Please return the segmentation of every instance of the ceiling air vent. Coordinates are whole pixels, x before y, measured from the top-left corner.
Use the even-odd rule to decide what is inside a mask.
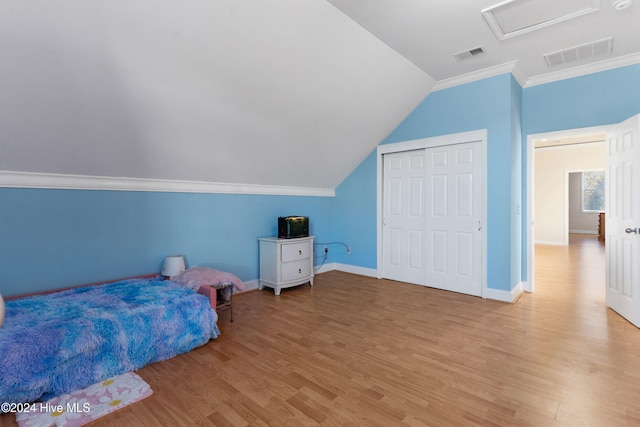
[[[549,67],[553,67],[569,63],[577,62],[596,57],[611,54],[613,46],[613,37],[609,37],[601,40],[550,53],[543,55]]]
[[[484,53],[485,53],[484,49],[482,47],[478,47],[468,50],[464,51],[454,54],[454,57],[459,61],[466,59],[483,54]]]

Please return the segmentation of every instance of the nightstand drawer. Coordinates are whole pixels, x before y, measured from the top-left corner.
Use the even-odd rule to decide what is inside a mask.
[[[310,276],[311,272],[311,264],[308,259],[304,260],[296,261],[284,263],[281,266],[281,278],[283,282],[294,280]]]
[[[282,244],[281,260],[283,263],[286,262],[298,260],[307,259],[311,257],[311,253],[310,246],[309,242],[303,242],[299,243]]]

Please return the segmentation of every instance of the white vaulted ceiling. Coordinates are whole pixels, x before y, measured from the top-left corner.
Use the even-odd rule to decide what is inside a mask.
[[[53,2],[42,0],[0,0],[0,103],[0,170],[103,176],[308,187],[333,189],[424,97],[434,83],[430,77],[324,0],[282,0],[278,1],[70,0]]]
[[[215,1],[135,0],[121,1],[99,0],[0,0],[0,171],[191,181],[334,189],[431,91],[493,72],[513,71],[523,86],[580,71],[636,63],[640,46],[640,3],[617,12],[608,0],[535,0],[496,1],[374,0],[223,0]],[[612,53],[567,62],[557,52],[613,36]],[[512,34],[521,26],[535,26],[537,21],[548,21],[565,12],[553,5],[582,8],[585,2],[596,10],[534,31]],[[482,12],[502,3],[506,5],[490,10],[508,37],[496,36]],[[484,52],[459,61],[453,55],[480,47]],[[550,67],[543,55],[552,53],[561,64]],[[517,8],[523,7],[535,23],[523,19]]]

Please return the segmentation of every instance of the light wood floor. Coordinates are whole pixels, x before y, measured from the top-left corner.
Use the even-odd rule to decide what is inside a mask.
[[[303,286],[282,291],[278,298],[269,290],[234,295],[234,323],[229,323],[228,312],[220,314],[221,337],[187,354],[143,368],[138,372],[153,388],[153,396],[95,422],[91,426],[210,426],[480,426],[613,426],[640,425],[640,331],[604,306],[604,245],[592,237],[572,236],[570,247],[539,246],[536,250],[536,293],[523,295],[514,305],[417,286],[336,272],[317,275],[314,288]],[[14,425],[8,416],[0,418],[0,425]]]

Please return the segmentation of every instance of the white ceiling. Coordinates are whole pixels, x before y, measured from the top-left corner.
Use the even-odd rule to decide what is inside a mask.
[[[480,12],[496,3],[484,0],[270,0],[184,0],[60,0],[0,0],[0,171],[31,172],[323,188],[334,189],[432,90],[508,64],[523,85],[547,74],[564,71],[569,65],[549,68],[541,55],[613,35],[613,55],[596,61],[635,57],[640,49],[640,4],[615,12],[608,0],[602,0],[598,11],[540,30],[498,41]],[[487,52],[460,62],[452,54],[480,46]],[[554,4],[555,0],[518,0],[524,4]]]
[[[549,74],[557,74],[572,67],[592,65],[596,62],[636,61],[640,50],[640,4],[634,4],[623,10],[615,10],[610,0],[404,0],[327,0],[419,67],[441,85],[465,75],[511,63],[516,69],[514,73],[522,85],[527,85]],[[595,57],[554,67],[548,67],[543,55],[608,38],[613,36],[613,51],[610,55]],[[537,22],[551,21],[559,23],[501,40],[493,32],[481,11],[503,4],[495,10],[495,16],[500,18],[506,32],[525,26],[532,26]],[[483,46],[485,53],[462,61],[456,60],[453,54]],[[573,12],[594,8],[595,11],[562,21],[561,17]]]

